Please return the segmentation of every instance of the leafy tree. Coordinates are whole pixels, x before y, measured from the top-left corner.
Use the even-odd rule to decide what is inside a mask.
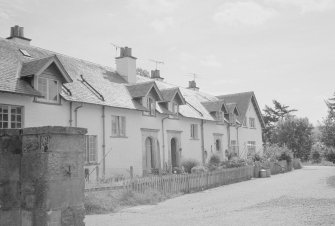
[[[335,147],[335,103],[330,101],[335,100],[335,98],[333,98],[326,102],[326,103],[328,107],[328,113],[327,117],[323,120],[322,124],[320,127],[321,134],[320,138],[321,142],[327,146],[330,146]]]
[[[263,138],[265,142],[270,143],[274,143],[273,141],[274,131],[279,120],[283,120],[288,116],[293,115],[290,113],[297,111],[296,109],[289,109],[290,107],[286,105],[282,104],[276,100],[273,100],[273,104],[274,106],[273,108],[266,105],[265,106],[263,117],[265,124],[265,128],[263,132]]]
[[[275,143],[279,144],[281,146],[285,146],[292,150],[295,157],[307,160],[310,154],[312,145],[313,143],[313,139],[312,134],[313,126],[307,118],[299,118],[292,116],[287,116],[286,118],[279,121],[275,130],[274,133],[275,134],[273,138]]]
[[[136,68],[136,74],[144,77],[150,77],[150,75],[149,71],[146,70],[141,68]]]

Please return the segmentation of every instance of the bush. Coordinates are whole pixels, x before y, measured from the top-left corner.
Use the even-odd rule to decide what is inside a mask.
[[[332,147],[328,147],[330,148],[327,148],[325,155],[325,159],[330,162],[335,163],[335,149]]]
[[[183,174],[184,172],[182,168],[183,167],[173,167],[172,169],[172,173],[175,174]]]
[[[278,159],[280,155],[285,148],[281,147],[276,144],[270,144],[272,145],[267,144],[264,148],[263,154],[263,158],[266,160],[273,162],[276,162]]]
[[[191,171],[192,174],[203,173],[205,173],[209,170],[204,166],[196,166],[192,168]]]
[[[212,155],[209,160],[209,164],[208,162],[209,165],[219,166],[220,162],[220,157],[216,155]]]
[[[247,160],[239,158],[240,157],[234,157],[230,160],[221,162],[220,164],[220,168],[235,168],[243,166],[246,166],[247,164]]]
[[[286,160],[288,164],[292,162],[293,158],[293,154],[292,151],[285,147],[283,147],[281,152],[278,158],[279,161],[284,160]]]
[[[320,163],[322,159],[321,160],[321,155],[319,151],[317,150],[312,150],[310,156],[311,161],[312,159],[312,163]]]
[[[193,159],[187,159],[183,160],[181,164],[182,166],[183,168],[184,166],[184,171],[187,173],[191,173],[192,168],[198,166],[200,164],[197,160]]]
[[[302,165],[300,159],[295,158],[297,159],[293,159],[293,168],[296,169],[301,169],[302,167]]]

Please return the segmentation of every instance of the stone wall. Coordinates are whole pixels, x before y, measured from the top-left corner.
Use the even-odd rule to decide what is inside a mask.
[[[0,130],[0,226],[48,226],[67,226],[69,225],[80,226],[84,225],[83,221],[84,217],[84,172],[83,168],[85,147],[84,136],[87,129],[62,127],[38,127],[34,128],[27,128],[20,130]]]

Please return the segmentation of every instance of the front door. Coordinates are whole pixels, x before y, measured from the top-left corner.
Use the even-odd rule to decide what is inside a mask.
[[[152,170],[150,169],[155,168],[155,160],[153,146],[153,141],[151,137],[147,137],[145,141],[146,153],[146,162],[147,170]]]
[[[178,166],[177,161],[177,143],[176,138],[172,138],[171,141],[171,159],[172,167],[176,167]]]

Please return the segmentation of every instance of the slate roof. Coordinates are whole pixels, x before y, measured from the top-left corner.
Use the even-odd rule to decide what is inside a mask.
[[[174,87],[170,88],[162,89],[160,91],[162,95],[163,99],[163,101],[168,102],[172,101],[175,97],[177,95],[178,95],[180,100],[179,104],[185,104],[186,102],[186,101],[180,91],[179,87]]]
[[[228,107],[229,103],[235,103],[239,111],[240,115],[238,117],[238,121],[243,122],[245,118],[246,113],[248,109],[250,102],[253,104],[260,121],[263,128],[264,128],[264,122],[256,99],[255,96],[254,92],[250,91],[250,92],[237,93],[233,94],[223,95],[217,96],[218,98],[223,99],[224,99]]]
[[[180,87],[160,81],[155,81],[149,78],[138,76],[136,84],[132,85],[127,84],[126,80],[115,71],[114,69],[83,60],[74,58],[51,51],[29,45],[26,45],[0,38],[0,92],[7,92],[35,96],[41,96],[41,94],[36,90],[23,78],[20,75],[24,76],[36,73],[49,58],[56,56],[64,69],[70,77],[73,82],[62,84],[71,92],[62,91],[61,95],[65,100],[70,101],[100,105],[137,110],[147,110],[146,108],[133,99],[145,96],[153,87],[157,89],[160,100],[168,100],[172,98],[178,90],[182,95],[186,104],[179,106],[179,111],[182,116],[187,117],[215,121],[209,110],[213,108],[216,109],[222,101],[222,97],[216,97],[209,94]],[[99,98],[92,90],[88,88],[86,83],[82,81],[81,74],[88,84],[101,94],[103,98]],[[162,113],[171,114],[171,112],[159,105],[157,110]],[[32,57],[24,56],[20,51],[20,49],[26,50]],[[238,108],[245,107],[237,103]],[[211,104],[206,104],[206,102],[214,102]],[[223,101],[227,103],[226,98]]]
[[[202,103],[206,109],[210,112],[214,112],[221,111],[221,110],[223,106],[226,111],[227,109],[225,103],[226,102],[222,99],[223,100],[218,100],[208,101],[202,102]]]
[[[31,61],[24,62],[22,63],[21,76],[22,77],[33,75],[39,72],[46,64],[48,62],[54,57],[52,56],[47,56],[49,57],[45,57],[31,60]]]

